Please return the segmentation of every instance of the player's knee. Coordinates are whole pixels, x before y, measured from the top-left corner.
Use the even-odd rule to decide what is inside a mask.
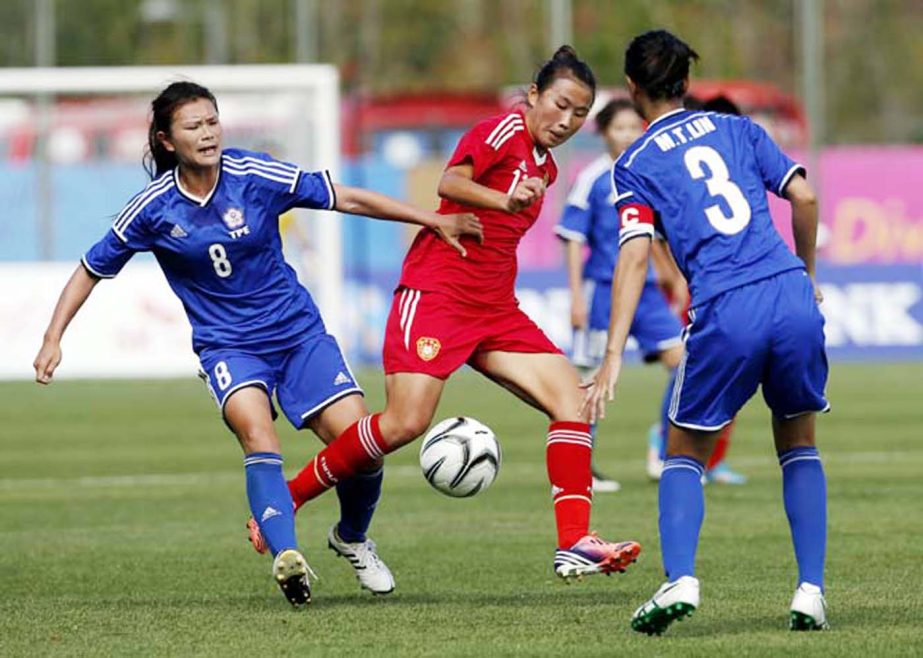
[[[242,447],[247,454],[254,452],[279,452],[280,446],[276,435],[272,427],[264,427],[257,424],[236,428],[235,432]]]
[[[428,427],[432,414],[421,411],[408,411],[400,414],[383,413],[380,419],[379,424],[382,437],[387,444],[394,447],[403,445],[412,441],[425,432]]]

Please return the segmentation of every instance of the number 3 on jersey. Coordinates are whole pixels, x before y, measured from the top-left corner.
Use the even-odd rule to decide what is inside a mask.
[[[713,148],[706,146],[696,146],[687,150],[684,156],[684,162],[693,180],[704,179],[709,193],[712,197],[719,196],[724,199],[731,212],[731,216],[727,217],[721,207],[717,204],[705,207],[705,215],[712,226],[722,234],[733,235],[740,232],[749,224],[751,217],[751,207],[738,186],[730,180],[727,165],[719,153]],[[707,166],[711,176],[707,177],[703,165]]]
[[[216,274],[222,278],[228,278],[232,273],[232,267],[230,261],[228,260],[226,251],[222,244],[218,243],[214,243],[208,247],[208,253],[212,261]]]

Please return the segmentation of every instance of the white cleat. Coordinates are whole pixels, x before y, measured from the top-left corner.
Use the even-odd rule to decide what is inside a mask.
[[[377,554],[376,545],[371,539],[354,543],[346,542],[339,537],[336,524],[330,528],[328,535],[328,547],[342,557],[346,558],[354,568],[357,578],[362,588],[366,589],[377,595],[387,595],[395,589],[395,580],[390,570]]]
[[[592,477],[592,489],[594,493],[614,493],[620,491],[621,487],[619,482],[610,478],[596,474],[595,473]]]
[[[277,554],[273,562],[272,570],[273,576],[285,596],[293,607],[306,606],[311,600],[311,594],[309,576],[317,578],[300,552],[293,549],[286,549]]]
[[[797,588],[790,606],[790,629],[794,631],[815,630],[828,630],[829,626],[826,617],[826,601],[820,588],[812,584],[804,582]]]
[[[699,582],[696,578],[689,576],[683,576],[675,581],[664,583],[658,590],[651,599],[637,609],[631,618],[631,627],[636,631],[650,635],[661,635],[673,621],[681,620],[690,615],[699,607],[700,599],[700,591]]]

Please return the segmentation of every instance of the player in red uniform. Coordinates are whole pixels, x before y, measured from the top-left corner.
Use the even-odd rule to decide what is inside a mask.
[[[591,501],[591,441],[587,419],[579,414],[582,398],[577,370],[520,308],[513,292],[517,268],[516,249],[522,237],[537,219],[546,187],[554,182],[558,171],[550,150],[566,141],[583,125],[595,96],[595,76],[570,46],[563,46],[542,66],[528,91],[526,108],[480,122],[462,138],[439,183],[440,213],[476,212],[484,227],[483,243],[465,239],[466,256],[445,248],[431,231],[422,230],[408,252],[387,325],[384,349],[387,402],[385,412],[365,417],[328,445],[289,484],[296,504],[308,500],[422,434],[430,425],[448,375],[467,363],[549,416],[546,456],[557,525],[557,546],[553,570],[562,578],[624,570],[641,552],[636,542],[608,542],[589,532]]]

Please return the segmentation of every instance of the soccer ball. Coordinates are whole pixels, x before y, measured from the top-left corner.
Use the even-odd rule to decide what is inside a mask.
[[[489,487],[497,476],[501,461],[501,449],[492,430],[475,419],[464,417],[457,417],[441,421],[428,432],[421,447],[420,462],[424,477],[438,491],[451,497],[470,497]]]

